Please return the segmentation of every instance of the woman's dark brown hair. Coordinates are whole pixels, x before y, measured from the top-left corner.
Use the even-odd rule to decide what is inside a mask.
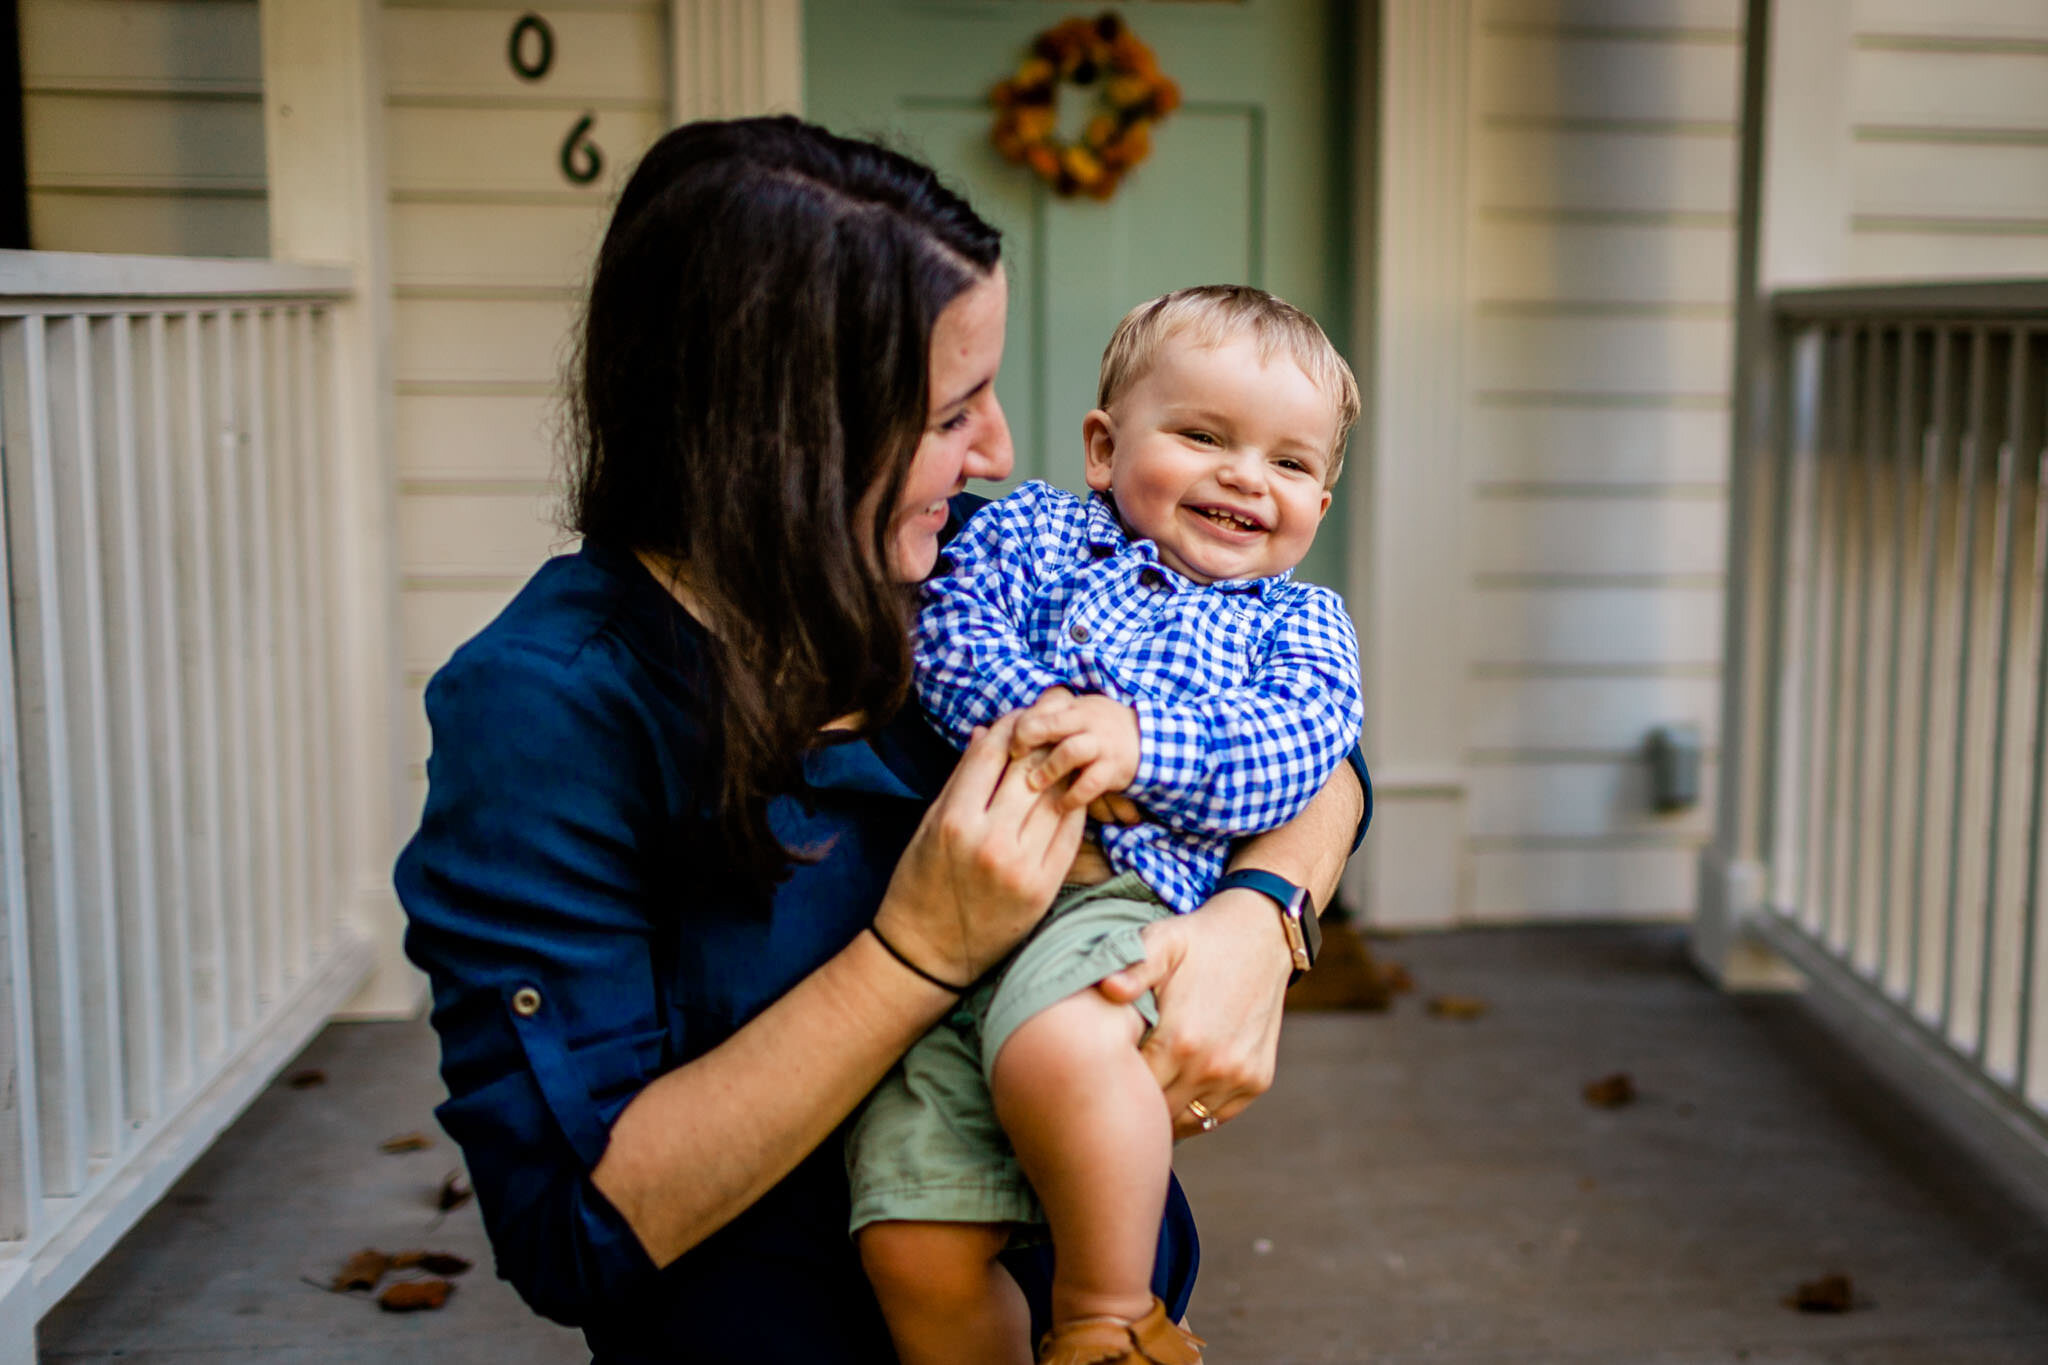
[[[928,415],[929,340],[940,312],[999,262],[999,235],[918,162],[787,117],[690,124],[652,146],[624,189],[600,251],[583,328],[572,412],[569,529],[606,544],[653,555],[675,566],[709,617],[723,747],[721,808],[736,867],[768,883],[786,875],[790,857],[766,824],[768,799],[793,787],[801,755],[828,720],[857,713],[878,724],[902,705],[910,678],[905,592],[890,576],[887,528]]]

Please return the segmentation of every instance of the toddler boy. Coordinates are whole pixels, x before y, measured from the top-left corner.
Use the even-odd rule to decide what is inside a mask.
[[[1083,420],[1088,500],[1034,481],[980,511],[952,542],[926,592],[915,644],[918,694],[932,720],[957,743],[1007,712],[1033,707],[1042,741],[1038,784],[1069,780],[1069,799],[1103,814],[1116,796],[1143,809],[1141,823],[1100,823],[1048,917],[1014,956],[916,1044],[870,1099],[848,1138],[854,1233],[903,1362],[1023,1361],[1022,1300],[994,1258],[1017,1228],[1049,1227],[1054,1247],[1053,1324],[1038,1359],[1072,1365],[1121,1360],[1194,1365],[1202,1343],[1169,1320],[1149,1285],[1170,1170],[1173,1122],[1138,1045],[1158,1014],[1149,994],[1133,1008],[1113,1004],[1092,987],[1143,958],[1142,926],[1196,908],[1213,893],[1234,839],[1276,827],[1299,814],[1357,741],[1362,709],[1355,637],[1337,594],[1291,580],[1328,507],[1360,398],[1350,370],[1309,316],[1256,288],[1219,286],[1178,291],[1135,308],[1119,325],[1103,360],[1097,408]]]

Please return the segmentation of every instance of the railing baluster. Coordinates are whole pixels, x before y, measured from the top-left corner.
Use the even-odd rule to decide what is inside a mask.
[[[73,773],[75,867],[88,1107],[89,1155],[97,1159],[114,1155],[124,1121],[121,975],[111,834],[113,777],[110,758],[97,474],[100,455],[94,397],[95,379],[90,319],[74,314],[63,324],[62,376],[53,363],[53,378],[71,391],[53,406],[53,433],[61,433],[54,470],[58,491],[56,600],[68,615],[63,668],[73,695],[70,708]]]
[[[2005,757],[2012,734],[2008,709],[2013,696],[2024,691],[2023,681],[2017,688],[2011,671],[2027,651],[2014,648],[2016,598],[2022,590],[2015,578],[2017,542],[2028,532],[2015,488],[2017,451],[2023,417],[2027,339],[2018,329],[2002,330],[1998,336],[2006,351],[1998,416],[1998,457],[1991,509],[1992,546],[1987,584],[1992,594],[1981,615],[1991,643],[1992,666],[1982,689],[1990,693],[1982,728],[1983,760],[1989,768],[1974,806],[1983,808],[1980,843],[1982,854],[1979,892],[1964,903],[1966,918],[1976,926],[1975,1008],[1971,1026],[1971,1056],[1981,1070],[1989,1067],[1994,1040],[1994,1008],[2001,996],[1997,955],[2001,942],[2001,904],[2013,882],[2005,873],[2010,773]]]
[[[189,779],[185,761],[185,673],[179,656],[186,620],[177,551],[176,433],[172,423],[171,397],[177,377],[172,368],[167,318],[153,311],[146,321],[149,422],[145,457],[143,541],[135,557],[151,589],[144,614],[151,714],[146,726],[151,787],[156,796],[154,834],[161,857],[157,890],[162,924],[165,1073],[162,1086],[167,1095],[179,1095],[194,1081],[197,1063],[193,985],[192,876],[186,795]]]
[[[1803,795],[1799,835],[1803,864],[1799,902],[1802,921],[1816,934],[1825,934],[1826,908],[1828,813],[1826,783],[1830,752],[1827,699],[1832,685],[1829,629],[1832,618],[1834,556],[1829,553],[1830,533],[1837,522],[1836,463],[1829,452],[1838,435],[1830,376],[1838,367],[1839,333],[1822,330],[1814,376],[1814,425],[1809,454],[1810,488],[1805,624],[1804,697],[1801,712],[1803,749],[1800,766]]]
[[[39,995],[53,987],[31,974],[35,956],[24,822],[24,774],[15,670],[26,661],[20,643],[25,624],[16,619],[13,656],[0,667],[0,948],[7,989],[0,997],[0,1063],[15,1081],[0,1089],[0,1227],[0,1240],[26,1240],[38,1231],[45,1186],[40,1108],[44,1054],[37,1037]],[[17,450],[30,438],[29,414],[36,400],[28,363],[27,331],[41,321],[13,317],[0,322],[0,449]],[[0,478],[0,512],[7,516],[6,546],[0,546],[0,603],[14,601],[12,544],[26,528],[11,510],[24,496],[21,486]]]
[[[87,1172],[87,1091],[77,898],[72,857],[75,847],[63,637],[65,619],[59,598],[58,505],[51,419],[48,330],[43,317],[26,318],[20,337],[27,392],[22,411],[8,415],[7,461],[16,653],[20,669],[26,858],[31,928],[43,1192],[55,1195],[75,1194],[83,1187]]]
[[[108,382],[100,389],[101,430],[109,435],[102,502],[107,509],[107,669],[114,696],[110,712],[113,765],[122,799],[116,803],[113,844],[116,856],[124,1012],[123,1028],[129,1124],[138,1124],[162,1112],[163,1043],[162,962],[153,782],[149,758],[146,642],[148,627],[143,597],[143,538],[138,481],[138,398],[143,382],[135,367],[133,318],[118,314],[100,326]]]
[[[1815,782],[1820,803],[1817,896],[1822,938],[1837,946],[1847,942],[1839,857],[1846,844],[1844,733],[1849,723],[1844,702],[1845,660],[1854,654],[1847,642],[1846,605],[1853,591],[1852,529],[1857,518],[1855,465],[1857,406],[1855,400],[1858,329],[1844,326],[1839,333],[1828,393],[1833,428],[1822,454],[1833,515],[1821,544],[1832,552],[1827,601],[1825,680],[1819,692],[1816,723],[1825,730],[1825,746]]]
[[[1860,754],[1863,746],[1864,656],[1867,621],[1867,525],[1870,514],[1865,450],[1872,360],[1876,346],[1875,329],[1865,327],[1849,331],[1844,348],[1836,398],[1840,412],[1839,452],[1843,515],[1837,548],[1839,569],[1835,607],[1835,676],[1829,702],[1832,754],[1826,780],[1830,798],[1829,919],[1832,940],[1846,958],[1855,956],[1857,932],[1857,876],[1859,857]]]
[[[1990,336],[1987,327],[1972,328],[1969,368],[1968,434],[1964,443],[1957,506],[1959,544],[1953,566],[1958,579],[1958,639],[1953,664],[1954,718],[1954,756],[1951,779],[1946,788],[1949,804],[1942,957],[1943,982],[1940,1020],[1943,1034],[1955,1041],[1960,979],[1965,958],[1961,917],[1972,847],[1965,834],[1969,833],[1971,726],[1982,707],[1973,708],[1975,681],[1971,667],[1977,640],[1978,487],[1989,433]]]
[[[249,424],[234,343],[244,315],[223,309],[217,316],[216,355],[219,410],[212,455],[216,471],[218,577],[222,691],[225,708],[225,808],[228,860],[228,988],[230,1025],[238,1032],[248,1029],[256,1014],[256,884],[253,872],[252,749],[249,733],[249,652],[246,606],[249,568],[245,546],[247,507],[242,462]]]
[[[1958,613],[1944,609],[1942,570],[1953,535],[1942,496],[1952,451],[1956,451],[1956,354],[1962,338],[1953,329],[1943,328],[1937,334],[1935,417],[1928,434],[1923,457],[1922,592],[1927,630],[1922,658],[1920,731],[1918,765],[1924,781],[1915,794],[1913,893],[1919,909],[1913,921],[1914,1005],[1922,1017],[1935,1022],[1941,1018],[1943,967],[1937,948],[1942,939],[1941,887],[1945,878],[1945,841],[1947,826],[1936,796],[1946,788],[1955,757],[1947,727],[1952,719],[1952,675],[1937,663],[1952,653]]]
[[[1815,624],[1817,617],[1817,528],[1820,523],[1818,484],[1819,397],[1826,360],[1824,332],[1808,326],[1786,336],[1785,390],[1787,409],[1782,424],[1786,439],[1787,507],[1785,519],[1787,620],[1782,633],[1784,675],[1778,705],[1778,748],[1783,757],[1776,768],[1773,845],[1779,852],[1773,862],[1771,900],[1802,916],[1812,859],[1809,854],[1812,711]]]
[[[1916,671],[1907,664],[1918,656],[1924,631],[1917,581],[1908,569],[1918,556],[1920,490],[1917,458],[1926,406],[1920,398],[1927,367],[1921,364],[1922,333],[1909,325],[1901,330],[1895,404],[1891,434],[1894,475],[1891,594],[1893,613],[1886,673],[1882,836],[1883,856],[1879,882],[1879,980],[1888,994],[1901,999],[1910,997],[1913,963],[1910,955],[1900,951],[1909,939],[1910,929],[1899,921],[1914,914],[1916,900],[1907,879],[1911,874],[1910,843],[1899,837],[1901,807],[1911,821],[1911,786],[1920,781],[1917,772],[1909,776],[1903,770],[1914,758],[1911,744],[1902,742],[1904,728],[1917,709]]]
[[[180,616],[185,628],[181,651],[188,714],[189,798],[187,805],[198,875],[194,884],[194,994],[199,1007],[198,1055],[203,1064],[224,1052],[231,1037],[228,886],[222,736],[228,720],[222,713],[213,533],[219,522],[214,495],[205,363],[209,329],[219,321],[193,312],[184,316],[181,337],[186,382],[178,392],[185,440],[176,462],[183,514],[179,537],[187,595]]]
[[[284,978],[282,928],[277,919],[283,902],[277,699],[277,645],[272,598],[278,570],[272,553],[270,475],[273,454],[269,410],[269,354],[271,313],[253,309],[247,316],[243,350],[248,434],[240,449],[246,487],[249,646],[247,664],[254,735],[251,781],[254,792],[251,877],[257,892],[257,910],[252,916],[255,931],[256,999],[265,1004],[280,997]]]
[[[2034,373],[2043,379],[2033,409],[2036,434],[2025,448],[2031,450],[2035,507],[2032,573],[2036,606],[2036,642],[2028,819],[2023,836],[2027,853],[2020,948],[2013,1087],[2021,1100],[2048,1109],[2048,1081],[2036,1076],[2035,1061],[2041,1049],[2037,1046],[2035,1006],[2037,990],[2048,970],[2041,958],[2048,936],[2041,934],[2044,846],[2048,846],[2048,365],[2036,367]]]
[[[1849,815],[1850,849],[1847,901],[1851,926],[1847,944],[1850,959],[1874,971],[1880,943],[1877,885],[1883,849],[1873,827],[1884,793],[1878,782],[1882,761],[1873,761],[1879,733],[1873,719],[1887,708],[1884,694],[1887,612],[1883,611],[1884,582],[1876,551],[1894,513],[1888,498],[1885,416],[1887,381],[1895,381],[1891,352],[1894,334],[1889,328],[1867,328],[1861,391],[1864,409],[1857,452],[1863,514],[1858,525],[1858,632]]]
[[[315,868],[325,897],[314,925],[314,948],[325,949],[330,939],[334,917],[347,890],[346,845],[337,828],[347,811],[336,795],[342,773],[340,739],[333,726],[337,710],[333,701],[334,613],[326,609],[335,548],[329,532],[334,448],[332,402],[336,390],[332,314],[324,309],[308,316],[303,326],[306,344],[300,382],[308,436],[302,448],[300,515],[308,600],[318,608],[310,615],[309,648],[310,690],[309,701]]]
[[[1798,623],[1788,591],[1771,591],[1764,611],[1765,637],[1749,645],[1751,661],[1760,662],[1759,735],[1751,747],[1745,789],[1725,792],[1722,809],[1755,830],[1754,854],[1773,874],[1761,891],[1768,902],[1778,898],[1777,868],[1789,854],[1779,826],[1787,803],[1781,795],[1787,764],[1784,758],[1787,701],[1796,694],[1788,642]],[[1770,357],[1772,393],[1769,447],[1760,453],[1751,512],[1761,522],[1754,570],[1758,582],[1787,586],[1796,580],[1797,529],[1797,348],[1788,328],[1773,328]],[[1746,800],[1756,803],[1753,811],[1743,809]]]
[[[299,472],[306,417],[297,408],[301,308],[292,307],[275,315],[271,336],[272,362],[268,369],[275,421],[268,464],[271,474],[268,519],[279,579],[272,609],[277,641],[278,672],[272,702],[277,720],[276,744],[282,793],[278,837],[280,898],[277,908],[283,973],[289,981],[301,978],[309,965],[308,932],[312,899],[307,818],[307,771],[303,738],[307,719],[303,707],[306,613],[315,607],[303,600],[298,520]]]

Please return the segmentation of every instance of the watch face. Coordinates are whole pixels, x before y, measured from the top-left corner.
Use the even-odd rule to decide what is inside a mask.
[[[1322,942],[1322,933],[1318,915],[1311,899],[1306,890],[1299,892],[1300,922],[1309,961],[1312,966],[1319,956]]]

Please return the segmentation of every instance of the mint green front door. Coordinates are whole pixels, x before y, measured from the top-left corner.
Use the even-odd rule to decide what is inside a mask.
[[[1003,233],[1013,292],[1000,392],[1018,447],[1017,475],[1081,489],[1080,421],[1094,403],[1099,358],[1116,322],[1131,305],[1175,287],[1241,281],[1271,290],[1313,313],[1342,348],[1348,340],[1346,73],[1352,64],[1343,6],[1323,0],[1162,0],[1114,6],[1182,88],[1185,105],[1155,129],[1153,151],[1108,201],[1058,198],[1025,169],[1002,160],[989,143],[989,88],[1014,71],[1036,33],[1073,14],[1098,15],[1106,7],[1033,0],[805,0],[806,113],[840,132],[883,136],[935,165]],[[1340,496],[1303,571],[1320,582],[1341,583],[1343,525]],[[1069,86],[1062,91],[1062,129],[1079,129],[1094,92]]]

